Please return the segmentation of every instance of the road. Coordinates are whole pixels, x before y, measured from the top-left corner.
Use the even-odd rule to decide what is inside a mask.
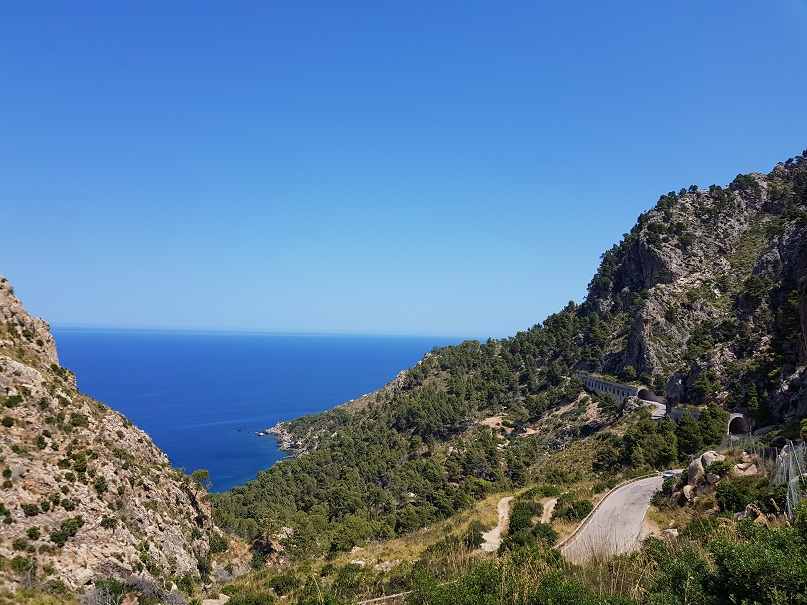
[[[496,552],[501,544],[502,535],[506,532],[509,516],[509,511],[510,503],[514,497],[508,496],[500,499],[497,506],[498,516],[498,524],[490,530],[482,534],[483,542],[479,548],[485,552]]]
[[[596,555],[606,556],[628,552],[637,548],[640,542],[640,535],[644,519],[652,497],[662,486],[663,477],[659,475],[630,483],[614,491],[603,500],[574,537],[562,546],[561,551],[565,558],[571,562],[582,563]]]

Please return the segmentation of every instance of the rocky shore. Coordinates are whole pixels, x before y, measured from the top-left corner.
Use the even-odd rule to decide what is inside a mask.
[[[280,450],[291,455],[297,455],[304,453],[305,449],[301,442],[288,430],[286,422],[279,422],[274,425],[264,430],[262,433],[275,439]]]

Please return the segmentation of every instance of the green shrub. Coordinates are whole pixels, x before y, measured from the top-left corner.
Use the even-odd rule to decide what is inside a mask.
[[[427,574],[422,574],[415,578],[416,583],[413,593],[407,597],[407,603],[414,605],[494,605],[499,602],[498,597],[501,576],[498,568],[494,563],[482,562],[477,564],[457,581],[449,584],[441,584]]]
[[[551,546],[554,545],[558,538],[558,534],[549,523],[537,523],[533,529],[533,534],[537,540]]]
[[[270,593],[262,590],[254,591],[251,590],[248,592],[235,593],[228,602],[228,605],[270,605],[275,602],[274,596]]]
[[[59,546],[64,546],[67,540],[75,536],[78,531],[84,524],[83,517],[77,516],[65,520],[61,524],[59,529],[50,532],[50,540]]]
[[[475,550],[479,548],[483,542],[484,527],[480,521],[474,520],[469,525],[462,537],[463,542],[466,548],[470,550]]]
[[[731,468],[731,464],[726,461],[715,461],[706,467],[705,472],[716,475],[720,477],[727,475]]]
[[[509,530],[514,533],[532,526],[532,521],[533,517],[538,516],[542,514],[542,507],[540,504],[530,500],[525,500],[519,499],[514,502],[511,509],[509,519]]]
[[[2,419],[2,425],[7,428],[9,428],[13,426],[15,422],[13,418],[9,416],[4,416]]]
[[[215,554],[224,552],[228,551],[229,543],[226,537],[217,531],[212,531],[209,537],[209,546],[211,554]]]
[[[37,504],[29,503],[22,503],[21,507],[26,517],[32,517],[37,515],[40,513],[40,509]]]
[[[83,414],[75,412],[72,412],[70,416],[70,425],[73,427],[83,427],[85,428],[89,426],[89,420],[87,416]]]
[[[712,516],[705,516],[692,519],[679,533],[681,537],[690,539],[696,541],[704,542],[712,536],[720,525],[719,519]]]
[[[276,594],[280,596],[287,594],[296,588],[300,583],[299,579],[292,574],[286,573],[275,576],[269,581],[269,585]]]
[[[562,519],[572,521],[577,521],[581,520],[593,510],[593,505],[590,500],[578,499],[566,497],[561,497],[558,501],[552,515],[552,519]]]
[[[649,555],[658,568],[649,580],[649,588],[648,603],[663,605],[691,604],[696,605],[713,605],[714,601],[708,593],[710,579],[710,564],[703,550],[690,542],[683,541],[674,544],[651,537],[645,543],[642,554]]]
[[[22,402],[22,397],[19,395],[14,395],[5,398],[4,403],[5,407],[12,408],[16,407],[18,405]]]
[[[769,513],[775,513],[783,510],[785,502],[785,486],[770,486],[768,480],[763,477],[751,476],[753,477],[724,478],[716,487],[716,500],[722,512],[742,512],[750,504],[754,504],[764,512]]]
[[[35,540],[39,539],[41,533],[39,528],[34,526],[35,527],[31,527],[26,530],[26,534],[28,538],[35,541]]]
[[[716,594],[731,603],[804,603],[807,592],[807,546],[799,539],[797,531],[792,528],[781,528],[771,529],[759,526],[749,521],[738,523],[739,539],[723,537],[708,544],[716,565],[713,582]]]
[[[102,476],[98,476],[95,480],[93,485],[96,491],[99,495],[104,494],[108,489],[108,485],[106,479]]]
[[[16,556],[11,559],[10,566],[15,573],[20,575],[33,573],[36,568],[36,562],[32,559],[21,556]]]

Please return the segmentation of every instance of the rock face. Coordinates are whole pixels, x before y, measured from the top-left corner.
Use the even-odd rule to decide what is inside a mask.
[[[777,165],[769,174],[740,175],[727,187],[712,186],[706,190],[694,186],[662,196],[655,207],[640,216],[638,222],[622,242],[604,254],[602,264],[592,280],[582,313],[597,315],[609,329],[595,343],[603,353],[598,360],[589,361],[590,369],[620,375],[628,373],[641,377],[648,384],[667,385],[666,394],[669,404],[713,402],[746,409],[754,416],[775,421],[807,415],[807,200],[807,153]]]
[[[718,453],[714,451],[706,451],[701,457],[701,462],[704,468],[708,468],[712,464],[715,462],[720,462],[725,461],[725,456]]]
[[[27,314],[5,278],[0,280],[0,469],[3,475],[0,496],[0,557],[19,560],[17,565],[0,566],[0,584],[12,589],[21,583],[59,581],[76,590],[96,578],[140,576],[166,588],[177,578],[187,575],[198,577],[200,563],[204,569],[209,551],[208,537],[214,530],[207,493],[181,472],[172,469],[165,454],[140,430],[120,414],[78,392],[73,374],[58,365],[55,343],[46,323]]]
[[[696,486],[702,482],[705,476],[703,464],[700,457],[695,457],[690,463],[687,470],[687,479],[688,485]]]

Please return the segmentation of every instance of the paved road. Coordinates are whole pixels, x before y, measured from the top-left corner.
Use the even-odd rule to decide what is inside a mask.
[[[482,534],[483,542],[480,547],[483,552],[493,552],[497,551],[501,543],[502,536],[506,531],[509,515],[509,511],[510,503],[514,497],[511,496],[501,498],[497,505],[498,517],[498,522],[497,526]]]
[[[661,488],[663,481],[661,475],[640,480],[621,487],[612,493],[603,501],[576,535],[563,546],[561,550],[566,559],[575,563],[585,562],[595,554],[604,556],[628,552],[637,548],[640,542],[639,538],[646,513],[654,493]]]

